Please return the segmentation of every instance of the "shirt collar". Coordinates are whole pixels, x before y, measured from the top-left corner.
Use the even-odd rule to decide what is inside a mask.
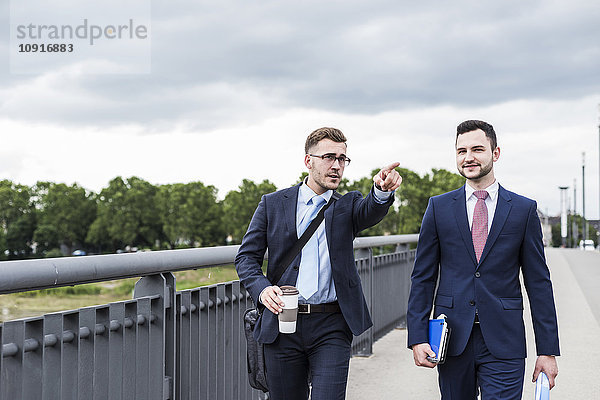
[[[487,191],[489,196],[490,200],[495,201],[498,194],[499,187],[499,183],[496,179],[491,185],[484,189],[485,190]],[[471,196],[472,196],[476,189],[472,188],[467,182],[465,185],[465,189],[466,199],[469,200]]]
[[[307,185],[305,180],[302,184],[299,189],[299,201],[305,204],[311,199],[315,196],[319,196],[323,198],[327,204],[331,198],[333,194],[333,190],[328,190],[322,194],[318,195]]]

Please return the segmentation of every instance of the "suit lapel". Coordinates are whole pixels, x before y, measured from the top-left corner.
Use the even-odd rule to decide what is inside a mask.
[[[503,187],[499,186],[497,203],[490,231],[484,248],[482,254],[479,265],[483,262],[497,239],[500,232],[501,232],[509,214],[511,207],[511,198],[508,192]]]
[[[285,192],[283,201],[282,206],[284,210],[284,216],[287,228],[288,231],[293,232],[295,237],[297,237],[296,224],[296,211],[297,207],[298,195],[300,185],[296,185]]]
[[[454,213],[459,231],[464,242],[466,248],[471,257],[474,264],[477,265],[477,263],[473,245],[472,238],[467,215],[466,202],[465,188],[464,186],[456,191],[454,198]]]

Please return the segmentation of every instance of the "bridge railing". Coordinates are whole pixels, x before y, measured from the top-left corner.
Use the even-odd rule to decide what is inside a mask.
[[[246,345],[242,325],[242,317],[245,310],[253,306],[251,298],[237,280],[178,292],[173,272],[177,271],[232,264],[239,246],[219,247],[84,257],[0,262],[0,294],[142,276],[136,284],[133,299],[124,301],[5,322],[0,325],[1,348],[0,367],[0,400],[29,399],[222,399],[259,399],[265,397],[259,392],[251,389],[247,382]],[[373,317],[374,327],[353,340],[353,355],[371,354],[373,342],[395,327],[403,325],[406,315],[406,306],[414,253],[407,246],[417,240],[418,235],[391,236],[360,238],[355,240],[356,263],[361,277],[366,298]],[[392,245],[394,250],[384,254],[383,247]]]

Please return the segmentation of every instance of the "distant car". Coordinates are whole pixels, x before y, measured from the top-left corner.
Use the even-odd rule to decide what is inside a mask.
[[[74,250],[72,253],[73,256],[85,256],[87,253],[83,250],[81,250],[77,249],[79,250]]]
[[[593,251],[595,250],[594,244],[593,240],[580,240],[579,245],[580,250]]]

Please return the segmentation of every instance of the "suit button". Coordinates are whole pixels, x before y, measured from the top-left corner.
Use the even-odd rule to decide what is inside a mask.
[[[480,272],[478,271],[475,273],[475,277],[478,278],[481,276]]]
[[[474,300],[470,300],[472,301],[469,301],[469,305],[474,306],[476,304]]]
[[[293,269],[293,270],[297,270],[300,268],[298,266],[294,266]]]

